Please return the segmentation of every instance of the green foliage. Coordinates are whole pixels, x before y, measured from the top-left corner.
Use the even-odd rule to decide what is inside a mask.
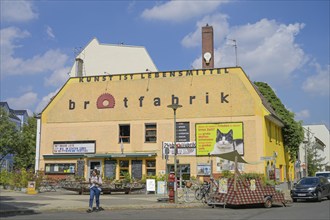
[[[17,141],[19,138],[19,131],[18,131],[14,122],[10,121],[8,113],[1,107],[0,110],[0,162],[9,154],[15,154],[15,151],[17,147]]]
[[[244,173],[240,176],[242,176],[242,178],[247,179],[262,179],[264,176],[264,174],[256,173]]]
[[[28,168],[34,168],[35,158],[36,137],[37,127],[37,122],[35,118],[33,117],[29,117],[26,125],[24,125],[18,141],[18,146],[15,153],[14,162],[14,167],[19,169]]]
[[[231,178],[235,175],[229,170],[223,170],[221,174],[221,178]]]
[[[276,95],[272,89],[267,83],[261,82],[253,82],[258,88],[261,93],[267,100],[278,116],[282,121],[284,123],[284,127],[282,129],[284,146],[288,151],[290,155],[290,160],[292,161],[296,159],[299,151],[299,147],[302,142],[304,138],[304,134],[303,129],[301,122],[294,121],[294,114],[285,108],[281,101]]]
[[[1,171],[0,176],[0,184],[6,186],[11,186],[11,188],[27,188],[28,182],[29,181],[37,181],[38,179],[37,175],[35,175],[32,169],[27,170],[23,169],[19,170],[17,170],[10,172],[9,172],[5,170]]]

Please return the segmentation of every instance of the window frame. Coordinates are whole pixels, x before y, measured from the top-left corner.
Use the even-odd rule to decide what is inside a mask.
[[[131,131],[130,126],[130,124],[119,124],[119,138],[118,143],[122,143],[121,142],[122,139],[123,143],[130,143],[130,129]],[[122,132],[126,127],[126,130],[128,126],[128,136],[126,133],[123,135],[122,136],[123,132]]]
[[[157,123],[145,123],[145,143],[156,143],[157,141]],[[148,132],[153,132],[156,134],[148,134]],[[155,126],[153,127],[149,127],[148,129],[148,126]],[[154,138],[154,140],[149,140],[153,138]]]

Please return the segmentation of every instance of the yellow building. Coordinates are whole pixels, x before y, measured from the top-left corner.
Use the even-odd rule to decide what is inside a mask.
[[[138,179],[145,175],[161,175],[173,169],[173,152],[174,130],[173,110],[166,106],[173,104],[179,104],[184,106],[176,111],[176,140],[178,148],[179,171],[184,178],[209,175],[212,169],[212,174],[216,175],[227,169],[233,170],[232,163],[211,155],[233,150],[237,150],[249,164],[239,164],[239,169],[243,172],[254,172],[272,176],[275,172],[276,180],[285,181],[292,172],[293,167],[289,164],[284,150],[281,130],[282,124],[240,67],[229,68],[174,71],[78,77],[70,78],[41,114],[41,129],[38,167],[50,175],[74,174],[88,177],[91,169],[98,168],[104,177],[120,179],[127,173]],[[166,153],[170,154],[166,161]],[[276,163],[276,169],[272,166]]]

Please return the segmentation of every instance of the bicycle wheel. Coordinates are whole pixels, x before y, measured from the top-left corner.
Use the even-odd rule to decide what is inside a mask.
[[[203,195],[202,201],[204,204],[208,204],[210,201],[210,197],[209,192],[205,192],[204,197]]]
[[[190,188],[185,188],[184,195],[184,201],[187,203],[192,203],[190,202],[194,201],[195,197],[193,190],[189,189]]]
[[[204,197],[203,196],[201,188],[199,188],[195,190],[195,196],[196,200],[200,200]]]

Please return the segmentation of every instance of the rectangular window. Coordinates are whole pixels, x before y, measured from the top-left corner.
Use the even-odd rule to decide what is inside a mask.
[[[150,143],[155,143],[157,140],[157,125],[155,124],[145,124],[145,142]]]
[[[124,124],[126,125],[119,125],[119,143],[121,142],[121,138],[124,143],[130,143],[130,125]]]
[[[156,160],[146,160],[146,172],[147,176],[156,176]]]
[[[124,179],[127,174],[129,174],[129,160],[120,160],[119,163],[120,179]]]

